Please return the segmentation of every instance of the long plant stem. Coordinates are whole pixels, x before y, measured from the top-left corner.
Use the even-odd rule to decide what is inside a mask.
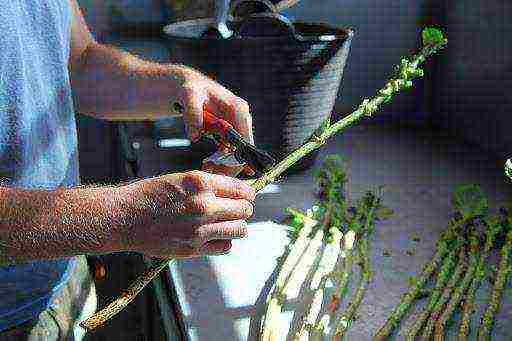
[[[88,331],[94,330],[99,327],[127,306],[134,300],[138,293],[142,291],[161,271],[169,265],[169,262],[175,261],[172,259],[167,262],[161,262],[156,265],[149,268],[124,292],[119,297],[104,308],[90,317],[80,325]]]
[[[459,330],[458,341],[464,341],[468,340],[470,331],[471,318],[473,314],[474,310],[474,303],[476,292],[478,289],[483,278],[482,276],[479,276],[479,273],[483,273],[484,269],[482,259],[480,259],[476,274],[472,281],[470,286],[464,298],[462,309],[462,318]]]
[[[469,253],[469,260],[467,269],[461,282],[456,288],[451,297],[444,311],[436,323],[434,335],[434,341],[444,341],[444,329],[446,325],[451,318],[456,309],[459,307],[461,302],[471,283],[477,269],[479,257],[478,242],[477,238],[470,238]],[[475,232],[473,229],[471,232],[473,236],[475,236]],[[472,240],[476,242],[471,242]]]
[[[313,298],[310,305],[306,309],[302,320],[299,325],[298,329],[293,338],[293,341],[298,341],[309,340],[310,336],[309,334],[310,330],[314,327],[314,324],[320,312],[321,308],[324,291],[325,285],[325,281],[322,281],[321,286],[317,290],[313,292]]]
[[[427,60],[426,59],[440,50],[447,44],[447,40],[443,36],[441,40],[433,40],[422,47],[418,54],[412,56],[411,60],[403,59],[399,69],[397,78],[392,78],[383,88],[378,91],[378,95],[369,100],[365,99],[359,107],[351,114],[324,129],[319,135],[315,134],[311,139],[289,155],[269,171],[259,178],[254,181],[249,182],[256,191],[263,189],[267,185],[276,181],[276,179],[301,159],[308,154],[324,145],[328,139],[358,122],[365,117],[371,117],[383,103],[388,101],[392,95],[398,93],[402,90],[409,88],[412,84],[411,79],[422,77],[422,72],[418,67]],[[81,322],[80,326],[84,328],[88,331],[92,331],[114,316],[127,306],[129,302],[125,304],[116,301],[122,300],[126,302],[126,298],[121,297],[89,318]],[[130,288],[138,288],[128,293],[132,296],[136,296],[162,269],[164,269],[173,258],[169,258],[161,261],[148,270],[147,273],[154,274],[147,282],[146,273],[136,279],[134,284]]]
[[[346,311],[341,315],[338,321],[337,326],[333,340],[342,340],[346,332],[349,328],[353,321],[356,313],[364,297],[364,295],[368,286],[371,281],[372,274],[369,259],[366,254],[368,246],[367,247],[368,241],[365,239],[359,242],[357,246],[358,256],[360,257],[361,267],[361,275],[358,285],[358,287],[353,298],[347,307]]]
[[[299,236],[293,245],[280,271],[275,283],[275,290],[274,295],[281,295],[283,290],[287,283],[293,275],[294,271],[298,265],[301,259],[307,251],[310,245],[311,241],[310,235],[317,223],[316,221],[310,219],[311,222],[306,221],[299,234]]]
[[[331,322],[334,321],[334,318],[338,309],[348,292],[348,285],[353,273],[354,258],[356,255],[356,238],[358,237],[349,222],[348,230],[344,237],[344,243],[342,252],[343,256],[343,261],[340,267],[341,269],[333,274],[333,278],[336,284],[336,290],[332,295],[327,310],[327,315],[330,315]],[[352,222],[357,222],[364,218],[364,210],[359,210],[354,218],[352,218]],[[314,327],[317,329],[321,329],[320,322]]]
[[[464,225],[465,222],[461,220],[459,221],[453,220],[445,232],[440,238],[436,252],[430,262],[426,264],[419,278],[415,281],[409,291],[402,296],[400,301],[386,322],[378,331],[374,337],[373,341],[386,341],[405,315],[409,310],[414,302],[424,290],[426,284],[434,272],[440,266],[443,259],[449,251],[449,250],[446,244],[448,239],[452,238],[459,228]]]
[[[444,340],[444,329],[446,325],[451,318],[455,311],[459,306],[473,279],[476,270],[477,264],[477,260],[471,260],[467,270],[462,280],[461,285],[457,287],[452,296],[445,310],[441,316],[436,324],[436,327],[434,335],[434,341],[440,341]]]
[[[353,269],[354,257],[353,245],[344,245],[343,251],[344,257],[343,262],[340,267],[341,269],[334,274],[335,278],[337,282],[337,290],[332,295],[329,308],[329,313],[335,314],[338,308],[346,294],[348,290],[348,284],[350,280]]]
[[[374,197],[369,207],[365,208],[369,210],[365,214],[365,225],[358,243],[357,248],[361,271],[360,280],[355,294],[344,313],[343,312],[338,321],[333,340],[342,340],[345,334],[348,330],[353,321],[357,311],[363,299],[368,286],[370,284],[372,277],[372,269],[370,260],[371,252],[370,241],[372,234],[374,219],[374,212],[379,198]]]
[[[313,278],[310,285],[310,290],[312,290],[313,296],[311,304],[306,308],[303,316],[300,322],[294,337],[294,341],[306,340],[308,331],[314,327],[317,317],[320,312],[326,283],[335,266],[340,254],[340,245],[342,237],[342,233],[337,228],[331,228],[331,232],[333,240],[325,246],[325,250],[319,265]],[[318,284],[315,278],[318,274],[319,279]]]
[[[405,84],[407,79],[400,78],[396,79],[391,79],[382,89],[378,91],[378,95],[369,100],[365,100],[354,112],[328,127],[319,135],[315,136],[295,151],[290,154],[276,166],[252,183],[253,188],[258,191],[262,189],[267,185],[276,181],[280,175],[286,171],[302,158],[325,144],[328,139],[351,126],[366,117],[371,117],[386,100],[384,93],[390,90],[390,89],[396,93],[406,88]],[[418,54],[413,56],[411,62],[407,67],[413,72],[417,70],[419,65],[425,62],[426,58],[435,53],[448,42],[446,40],[438,45],[428,45],[423,47]]]
[[[464,341],[468,339],[470,332],[471,317],[474,311],[474,303],[476,292],[485,276],[485,265],[495,241],[496,236],[502,228],[498,223],[487,225],[485,230],[486,236],[486,241],[483,252],[481,253],[474,270],[474,276],[471,281],[471,283],[464,297],[464,303],[462,309],[462,320],[459,328],[458,341]]]
[[[345,249],[346,256],[342,271],[341,278],[337,293],[335,293],[336,297],[335,299],[340,305],[348,291],[348,285],[350,281],[351,275],[353,271],[354,261],[354,249]]]
[[[278,276],[267,298],[266,311],[263,317],[261,330],[262,340],[272,340],[273,336],[276,332],[275,327],[275,321],[281,310],[279,297],[286,283],[289,279],[301,256],[302,256],[310,242],[309,234],[312,232],[312,228],[316,225],[317,222],[307,217],[304,217],[305,220],[304,225],[300,231],[298,237],[292,245],[289,253],[284,261]]]
[[[316,232],[303,255],[292,272],[289,278],[282,289],[282,291],[278,293],[279,297],[284,301],[288,299],[296,298],[300,293],[301,288],[308,275],[311,271],[314,263],[321,251],[324,235],[324,231],[320,227]]]
[[[430,314],[434,306],[437,302],[443,290],[449,279],[455,265],[457,257],[457,250],[451,250],[447,255],[444,260],[437,278],[435,287],[432,292],[430,296],[429,301],[425,307],[421,314],[418,315],[414,323],[410,328],[407,333],[406,339],[409,341],[414,341],[416,337],[423,327]]]
[[[356,252],[355,245],[357,237],[355,231],[351,229],[349,223],[349,231],[345,234],[344,239],[343,251],[344,257],[343,262],[341,265],[341,271],[336,272],[333,277],[337,283],[337,290],[332,294],[331,303],[329,309],[333,317],[348,291],[348,287],[353,271],[354,257]],[[364,218],[362,210],[353,218],[355,221]]]
[[[318,223],[307,216],[301,216],[304,225],[299,232],[298,238],[293,244],[292,248],[281,269],[273,289],[267,298],[270,302],[263,320],[261,341],[273,341],[277,339],[281,333],[281,327],[279,323],[279,318],[282,309],[282,305],[290,291],[292,295],[300,290],[302,283],[309,272],[322,243],[324,231],[322,227],[317,229],[313,238],[308,237]],[[329,218],[329,214],[327,213],[324,218],[323,227]]]
[[[435,328],[437,322],[441,314],[443,309],[452,296],[454,291],[464,274],[467,268],[467,262],[464,249],[463,248],[459,257],[459,261],[450,280],[444,289],[442,295],[436,303],[433,308],[428,319],[421,338],[422,341],[429,341]]]
[[[492,291],[490,300],[481,321],[480,329],[478,330],[477,337],[477,341],[484,341],[491,340],[491,331],[494,324],[494,319],[500,308],[500,304],[504,289],[511,271],[510,268],[510,254],[512,250],[512,232],[509,232],[507,236],[507,240],[500,253],[501,255],[497,278],[495,280]]]
[[[282,308],[280,300],[276,297],[271,297],[269,302],[267,304],[266,319],[265,319],[261,335],[262,335],[261,341],[278,341],[280,336],[280,328],[279,317]]]

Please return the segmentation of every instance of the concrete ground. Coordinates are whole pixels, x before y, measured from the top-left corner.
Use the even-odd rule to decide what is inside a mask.
[[[460,142],[442,133],[421,129],[399,128],[388,125],[364,123],[351,128],[344,134],[329,142],[321,156],[337,153],[346,157],[349,180],[348,189],[350,198],[357,198],[367,189],[385,185],[384,204],[394,210],[391,219],[377,223],[374,236],[372,262],[374,269],[374,277],[358,313],[359,317],[353,325],[348,335],[348,340],[368,340],[385,321],[407,288],[409,277],[418,273],[433,254],[437,238],[446,225],[451,213],[451,195],[457,184],[478,183],[488,196],[493,210],[510,197],[512,186],[503,176],[502,163],[494,160],[477,148]],[[248,238],[234,242],[233,251],[228,255],[183,261],[171,266],[172,279],[177,289],[184,320],[191,340],[254,340],[265,297],[275,275],[274,270],[287,245],[286,227],[279,224],[287,207],[306,209],[313,205],[315,188],[311,170],[289,177],[258,195],[255,206],[255,213],[250,222]],[[145,176],[173,171],[173,153],[165,151],[153,152],[154,142],[140,137],[140,154]],[[495,329],[493,340],[512,340],[512,330],[506,326],[512,320],[512,289],[509,283]],[[282,315],[282,340],[286,339],[294,308],[299,306],[305,296],[300,296],[288,305]],[[487,281],[479,290],[477,301],[481,311],[487,297],[489,286]],[[401,328],[402,333],[422,304],[410,313]],[[412,235],[418,235],[420,242],[412,241]],[[478,322],[479,312],[474,317],[473,326]],[[383,256],[384,250],[390,251],[390,257]],[[403,334],[399,333],[397,339],[403,339]]]

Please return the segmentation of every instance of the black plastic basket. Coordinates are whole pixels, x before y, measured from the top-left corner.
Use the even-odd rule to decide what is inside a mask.
[[[314,24],[290,21],[282,15],[275,13],[259,13],[243,18],[237,18],[227,22],[228,27],[236,33],[231,39],[221,39],[213,37],[205,37],[203,33],[215,23],[213,19],[190,20],[167,25],[164,30],[169,45],[172,62],[188,65],[201,71],[225,86],[249,103],[253,117],[255,140],[257,146],[266,150],[279,159],[300,146],[331,115],[341,82],[344,69],[354,32],[353,28],[335,28],[322,24]],[[300,162],[293,170],[305,169],[312,165],[318,156],[318,151]]]

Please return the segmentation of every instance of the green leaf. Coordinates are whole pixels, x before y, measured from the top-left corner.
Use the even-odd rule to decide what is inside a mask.
[[[487,199],[482,191],[478,185],[461,185],[455,190],[453,198],[453,204],[456,210],[461,213],[464,219],[470,219],[475,217],[482,216],[486,214],[488,209],[488,203]]]
[[[303,223],[302,219],[300,217],[296,216],[294,216],[291,221],[290,224],[293,227],[301,227]]]
[[[445,38],[442,31],[440,29],[432,27],[427,27],[429,28],[425,28],[422,32],[422,42],[424,46],[427,45],[436,45],[441,44],[444,42]]]

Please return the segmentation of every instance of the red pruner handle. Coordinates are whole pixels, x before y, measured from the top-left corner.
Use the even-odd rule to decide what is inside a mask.
[[[203,128],[205,132],[214,133],[218,133],[224,138],[233,127],[231,124],[224,120],[217,117],[208,111],[203,109]]]

